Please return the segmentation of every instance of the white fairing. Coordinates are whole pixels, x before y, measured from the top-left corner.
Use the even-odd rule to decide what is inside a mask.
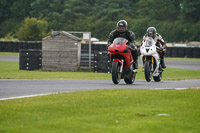
[[[153,71],[153,75],[152,73],[153,76],[158,76],[159,74],[159,72],[160,58],[156,48],[158,47],[155,45],[156,43],[153,38],[149,37],[146,37],[144,41],[143,39],[142,46],[140,48],[141,55],[141,59],[144,66],[144,64],[143,57],[146,56],[153,56],[156,62],[153,63],[156,63],[156,67],[155,70],[151,70]]]

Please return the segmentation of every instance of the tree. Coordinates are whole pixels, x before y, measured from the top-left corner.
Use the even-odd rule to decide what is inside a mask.
[[[182,0],[181,5],[180,3],[181,7],[181,18],[185,21],[196,22],[200,21],[200,1],[198,0]]]
[[[137,14],[138,12],[137,18],[145,18],[147,17],[153,20],[166,21],[172,21],[177,20],[177,18],[179,15],[180,8],[180,4],[179,0],[140,0],[137,4]]]
[[[42,39],[43,37],[47,35],[48,31],[48,25],[47,21],[43,20],[41,20],[34,18],[28,18],[30,17],[26,18],[25,19],[21,26],[18,30],[16,34],[19,40],[28,41],[38,41]]]
[[[142,39],[142,37],[145,33],[147,28],[150,26],[155,26],[160,34],[161,34],[166,41],[195,41],[199,40],[199,35],[200,13],[200,0],[105,0],[37,0],[0,0],[0,37],[4,37],[6,34],[10,33],[15,36],[16,32],[21,40],[33,40],[33,30],[37,33],[41,41],[41,36],[47,32],[47,29],[71,31],[71,30],[78,31],[91,31],[93,36],[103,40],[106,40],[110,31],[116,28],[116,24],[119,20],[123,19],[127,20],[129,29],[134,31],[136,35],[137,39]],[[26,17],[34,18],[46,23],[42,25],[48,25],[41,28],[36,28],[39,26],[33,23],[39,23],[37,22],[28,22],[30,27],[34,25],[32,33],[28,36],[28,31],[25,35],[23,30],[19,31],[20,24],[23,22],[24,25]],[[20,37],[27,35],[26,39]],[[39,32],[45,28],[43,33]]]
[[[19,20],[21,21],[26,17],[30,15],[29,10],[30,12],[31,8],[30,3],[34,1],[35,0],[27,0],[29,1],[25,0],[18,0],[14,1],[10,8],[11,12],[11,17],[15,19],[15,20]]]

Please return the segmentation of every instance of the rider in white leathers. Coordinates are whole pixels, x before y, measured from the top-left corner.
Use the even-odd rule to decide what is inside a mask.
[[[156,28],[154,27],[150,27],[147,29],[147,33],[143,36],[143,40],[144,42],[147,36],[150,37],[152,37],[156,43],[157,46],[160,47],[160,53],[159,51],[160,59],[162,68],[166,68],[164,61],[164,57],[166,49],[166,44],[163,39],[161,35],[157,33]]]

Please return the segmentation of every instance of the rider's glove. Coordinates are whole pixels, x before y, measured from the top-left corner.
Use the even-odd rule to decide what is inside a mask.
[[[163,51],[163,47],[160,47],[160,51]]]
[[[163,47],[157,47],[157,51],[163,51]]]
[[[108,48],[111,44],[111,42],[108,42],[107,47],[106,45],[106,50],[108,50]]]
[[[137,47],[135,43],[130,43],[130,45],[133,50],[137,50]]]

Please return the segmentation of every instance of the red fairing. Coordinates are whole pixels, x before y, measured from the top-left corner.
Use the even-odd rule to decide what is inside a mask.
[[[124,59],[124,69],[128,68],[133,62],[133,58],[131,52],[131,50],[127,47],[127,43],[129,42],[125,41],[123,44],[119,44],[119,41],[116,45],[114,40],[113,44],[108,47],[108,49],[110,53],[110,60],[111,62],[116,61],[117,61],[121,64],[119,65],[122,65],[122,59]]]

